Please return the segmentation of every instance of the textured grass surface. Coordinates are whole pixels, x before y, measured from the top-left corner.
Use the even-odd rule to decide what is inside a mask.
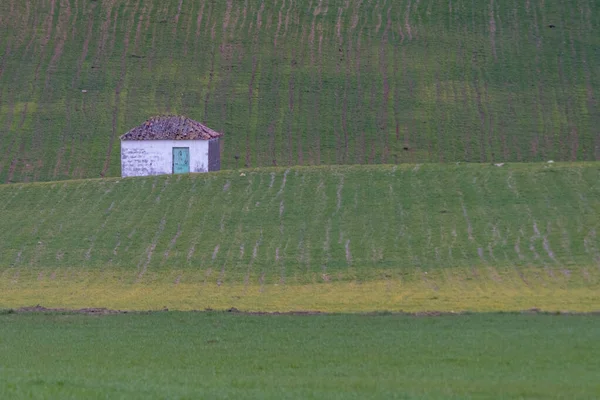
[[[91,305],[124,308],[194,308],[238,306],[247,309],[286,309],[309,308],[336,311],[383,309],[467,309],[488,310],[529,308],[589,310],[600,309],[597,292],[600,279],[600,244],[597,233],[600,228],[600,169],[597,163],[570,164],[512,164],[499,167],[487,165],[421,165],[264,169],[196,175],[23,184],[0,186],[1,219],[0,224],[0,285],[3,291],[2,306],[44,305],[81,307]]]
[[[414,312],[429,311],[453,312],[466,310],[476,312],[536,310],[555,311],[600,312],[600,289],[597,272],[593,278],[593,284],[581,277],[578,269],[568,278],[561,276],[550,277],[544,269],[530,268],[523,270],[512,269],[504,271],[481,269],[447,269],[439,273],[405,273],[404,279],[375,279],[367,281],[289,284],[228,283],[220,285],[199,280],[198,274],[190,273],[152,274],[152,278],[142,283],[133,283],[135,277],[122,271],[108,270],[98,273],[83,271],[48,278],[40,271],[0,282],[1,297],[0,307],[15,308],[40,304],[47,307],[76,309],[84,307],[93,307],[139,311],[167,309],[176,310],[224,310],[232,308],[248,311],[282,312],[293,311],[353,312],[396,311]]]
[[[119,135],[156,113],[177,111],[226,133],[223,167],[315,164],[474,161],[598,160],[600,153],[598,90],[600,86],[600,6],[593,0],[548,1],[544,2],[445,0],[362,1],[356,0],[287,1],[131,0],[116,1],[46,0],[3,0],[0,4],[0,183],[119,175]]]
[[[0,397],[15,399],[81,398],[142,399],[162,398],[359,399],[452,399],[595,398],[600,396],[600,386],[598,382],[600,321],[599,317],[526,315],[480,315],[426,318],[390,316],[253,316],[212,313],[158,313],[147,315],[123,315],[99,317],[52,314],[48,315],[0,315]]]

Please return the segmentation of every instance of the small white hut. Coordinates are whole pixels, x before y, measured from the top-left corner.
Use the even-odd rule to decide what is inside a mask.
[[[159,116],[152,118],[121,136],[121,169],[123,177],[186,173],[194,172],[196,173],[220,170],[221,134],[207,127],[198,122],[182,116]]]

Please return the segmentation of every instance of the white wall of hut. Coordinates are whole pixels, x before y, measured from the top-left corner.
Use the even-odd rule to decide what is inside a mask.
[[[143,176],[173,174],[173,148],[185,147],[189,148],[189,172],[196,173],[207,172],[209,169],[209,141],[203,140],[123,140],[121,143],[121,168],[123,177],[136,176]]]

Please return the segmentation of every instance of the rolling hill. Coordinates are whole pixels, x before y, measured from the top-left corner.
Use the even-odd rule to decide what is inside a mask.
[[[174,308],[239,307],[264,310],[307,309],[345,310],[400,309],[474,309],[478,310],[540,308],[586,310],[597,308],[600,278],[600,165],[596,163],[541,163],[502,165],[419,165],[339,166],[274,168],[160,177],[95,179],[0,186],[0,287],[5,305],[41,302],[45,305],[107,306],[148,309],[167,305]]]
[[[226,133],[223,168],[304,165],[427,162],[587,161],[600,159],[600,108],[598,102],[600,67],[600,4],[591,0],[532,2],[527,1],[407,0],[309,0],[305,1],[123,0],[5,0],[0,3],[0,183],[119,176],[119,135],[157,113],[181,113]]]

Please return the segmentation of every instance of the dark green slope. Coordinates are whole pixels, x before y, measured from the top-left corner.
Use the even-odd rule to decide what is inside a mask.
[[[182,113],[226,133],[223,167],[250,166],[459,161],[594,160],[600,158],[600,115],[597,96],[600,85],[600,4],[593,0],[530,2],[511,0],[418,0],[308,0],[304,1],[214,0],[4,0],[0,2],[0,182],[45,180],[119,175],[119,135],[156,113]]]

